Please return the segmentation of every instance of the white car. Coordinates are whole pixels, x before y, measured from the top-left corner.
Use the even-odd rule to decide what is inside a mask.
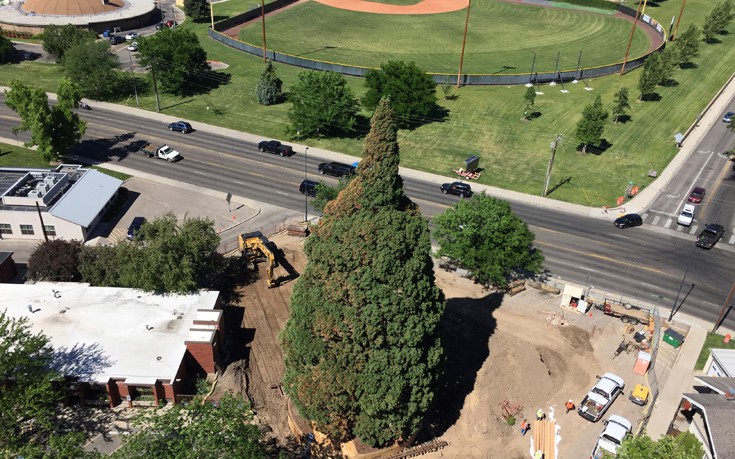
[[[125,37],[126,40],[134,40],[140,37],[140,34],[137,32],[129,32]]]
[[[690,226],[694,218],[695,208],[694,204],[685,204],[678,218],[677,223],[683,226]]]
[[[136,52],[138,51],[138,43],[135,41],[131,43],[127,48],[129,51]]]
[[[632,432],[632,424],[626,419],[617,415],[611,415],[608,420],[602,422],[606,425],[598,440],[598,441],[590,457],[593,459],[601,459],[604,457],[614,457],[621,443]]]

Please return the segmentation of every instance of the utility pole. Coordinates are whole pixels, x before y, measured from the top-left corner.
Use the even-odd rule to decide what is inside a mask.
[[[264,1],[266,0],[261,0],[261,8],[262,30],[263,51],[263,55],[264,63],[267,62],[267,56],[266,39],[265,16],[264,5]]]
[[[155,76],[155,65],[151,65],[151,74],[153,82],[154,90],[156,101],[156,105],[157,111],[161,112],[160,111],[160,103],[159,96],[157,88],[157,84]]]
[[[639,17],[641,9],[641,0],[639,0],[635,18],[629,39],[623,63],[621,68],[620,75],[623,76],[624,72],[627,61],[635,30],[636,30],[637,24]]]
[[[139,100],[137,91],[137,87],[135,79],[135,73],[134,75],[132,56],[131,51],[128,49],[130,64],[130,71],[133,84],[136,101],[136,107],[139,108]]]
[[[214,25],[214,18],[213,9],[212,0],[209,1],[210,10],[211,26],[212,30],[215,30]]]
[[[556,151],[558,143],[562,140],[562,134],[559,134],[554,141],[552,141],[550,145],[551,151],[550,159],[548,165],[546,174],[545,183],[542,196],[545,197],[547,194],[550,178]]]
[[[467,8],[466,21],[464,31],[462,47],[458,74],[457,81],[457,88],[460,88],[463,63],[463,59],[465,50],[466,39],[468,27],[469,16],[470,12],[471,0],[469,0]]]
[[[733,283],[729,293],[723,305],[719,316],[713,327],[712,332],[713,333],[719,328],[729,307],[732,297],[735,292],[735,283]]]
[[[676,34],[677,36],[680,21],[683,14],[684,9],[686,2],[686,0],[684,0],[681,7],[680,11],[673,34],[671,38],[672,41],[675,40]]]

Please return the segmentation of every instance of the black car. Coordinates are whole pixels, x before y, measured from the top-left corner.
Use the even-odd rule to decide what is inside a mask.
[[[470,185],[462,182],[454,182],[442,184],[440,188],[443,194],[452,194],[457,195],[461,197],[471,197],[473,193],[471,189]]]
[[[348,176],[354,174],[356,169],[354,166],[336,162],[331,162],[329,163],[323,163],[319,164],[318,169],[322,175],[326,174],[331,175],[338,177]]]
[[[632,214],[627,214],[620,217],[615,220],[614,223],[615,226],[622,229],[630,227],[640,226],[643,224],[643,220],[640,215],[631,213]]]
[[[135,238],[137,234],[141,229],[142,225],[146,223],[146,218],[138,216],[133,219],[127,231],[127,238],[131,240]]]
[[[709,249],[713,248],[716,243],[724,236],[724,226],[717,224],[707,224],[703,230],[699,235],[697,239],[696,245],[702,248]]]
[[[168,126],[169,130],[174,131],[178,131],[184,133],[188,133],[193,131],[193,129],[191,125],[187,122],[183,121],[175,121],[177,122],[170,123]]]
[[[308,180],[303,180],[300,185],[299,188],[300,193],[310,196],[316,196],[316,187],[318,183],[314,181]]]
[[[267,152],[280,155],[281,157],[294,155],[295,153],[293,150],[292,146],[283,144],[279,141],[273,140],[264,140],[258,143],[258,147],[259,151],[263,152]]]
[[[125,38],[123,36],[117,35],[110,35],[109,37],[109,41],[111,45],[116,45],[125,42]]]

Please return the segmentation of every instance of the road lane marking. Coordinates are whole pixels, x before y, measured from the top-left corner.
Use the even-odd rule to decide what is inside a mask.
[[[729,166],[729,162],[726,162],[721,172],[718,177],[718,179],[714,185],[712,191],[711,189],[709,193],[711,197],[715,195],[717,191],[723,182],[726,174],[729,173],[730,168]],[[706,209],[713,200],[709,199],[710,200],[704,200],[701,207],[700,212],[704,213]]]
[[[733,234],[730,238],[728,242],[730,244],[735,244],[735,234]]]
[[[669,229],[673,220],[670,218],[669,218],[664,225],[665,228]]]
[[[656,215],[658,216],[655,216],[651,224],[655,226],[657,225],[660,219],[660,216]]]
[[[641,216],[643,221],[645,221],[648,215],[647,211],[645,214],[644,212]]]
[[[698,228],[698,224],[694,224],[690,229],[689,234],[694,234],[696,233]]]
[[[233,184],[234,183],[241,185],[246,185],[246,183],[238,180],[233,180]]]
[[[644,266],[640,264],[630,263],[602,255],[582,251],[536,240],[535,244],[543,246],[549,246],[561,250],[582,255],[620,265],[639,269],[651,272],[668,277],[678,279],[680,276],[675,276],[665,271],[650,267]]]

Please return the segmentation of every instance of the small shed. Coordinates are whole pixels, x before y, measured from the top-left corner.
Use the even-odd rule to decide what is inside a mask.
[[[17,274],[15,262],[12,257],[13,252],[6,252],[0,251],[0,283],[10,283]]]
[[[588,302],[584,300],[585,296],[585,289],[579,286],[567,284],[565,284],[562,296],[561,307],[568,308],[580,313],[586,313],[589,308]]]

